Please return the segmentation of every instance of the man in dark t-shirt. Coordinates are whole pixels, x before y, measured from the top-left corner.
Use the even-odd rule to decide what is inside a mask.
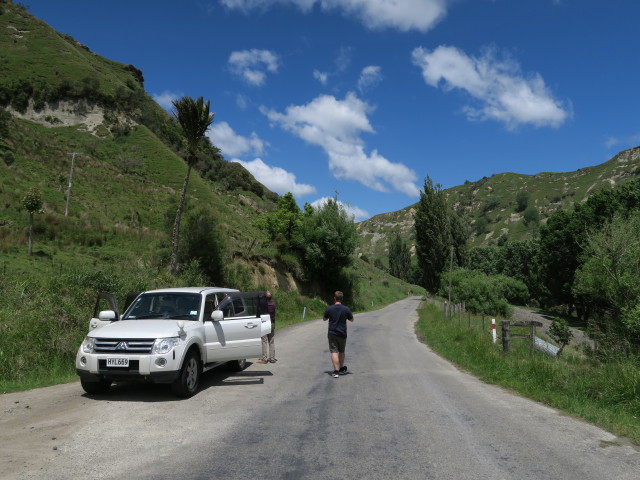
[[[339,375],[345,375],[347,372],[347,367],[344,363],[345,359],[345,350],[347,335],[347,320],[353,322],[354,318],[352,313],[348,307],[342,304],[343,296],[343,292],[337,290],[334,295],[335,304],[327,307],[323,316],[324,321],[329,320],[328,331],[329,348],[331,353],[331,358],[334,370],[332,376],[337,379]]]

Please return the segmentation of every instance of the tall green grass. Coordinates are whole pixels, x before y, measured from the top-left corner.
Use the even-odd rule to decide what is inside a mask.
[[[114,293],[121,301],[128,291],[142,290],[160,282],[143,269],[109,269],[97,267],[90,263],[78,264],[74,267],[66,267],[58,275],[36,269],[16,275],[6,275],[0,284],[0,393],[62,382],[74,378],[75,369],[74,362],[75,352],[87,331],[97,292],[104,291]]]
[[[575,353],[553,359],[537,351],[530,357],[527,341],[523,339],[512,339],[512,352],[504,353],[500,339],[494,346],[490,333],[490,320],[485,320],[484,330],[480,318],[445,319],[442,309],[432,302],[421,306],[416,330],[421,339],[439,354],[488,383],[496,384],[595,424],[617,435],[627,437],[635,444],[640,444],[640,361],[635,357],[604,363]]]

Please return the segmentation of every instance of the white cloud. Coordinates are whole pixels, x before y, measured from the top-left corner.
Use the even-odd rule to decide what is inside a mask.
[[[226,121],[213,124],[207,132],[207,135],[215,146],[219,148],[224,155],[233,156],[241,155],[249,152],[253,155],[262,155],[266,144],[258,136],[255,132],[251,133],[250,137],[244,137],[236,133]]]
[[[328,95],[319,96],[306,105],[289,106],[284,114],[262,107],[261,111],[273,122],[309,143],[323,148],[329,159],[329,167],[335,178],[357,181],[370,188],[386,192],[389,186],[412,197],[419,196],[415,172],[402,164],[389,161],[374,150],[369,155],[365,152],[360,133],[375,133],[367,117],[367,113],[373,109],[350,92],[343,101]]]
[[[381,66],[366,66],[362,71],[359,78],[357,83],[357,87],[359,91],[363,92],[372,88],[382,81]]]
[[[269,166],[261,158],[257,158],[248,162],[237,159],[231,160],[240,164],[246,168],[257,180],[272,191],[282,195],[291,192],[296,197],[300,197],[316,193],[316,188],[310,185],[297,183],[295,175],[279,167]]]
[[[237,94],[236,97],[236,104],[240,110],[245,110],[248,108],[249,104],[249,99],[245,96],[241,94]]]
[[[605,141],[605,146],[608,148],[614,148],[612,147],[621,148],[626,148],[637,147],[640,143],[640,132],[633,135],[620,137],[616,136],[608,136]]]
[[[609,136],[605,141],[605,145],[607,148],[611,148],[620,144],[621,142],[619,138],[611,136]]]
[[[537,73],[525,78],[522,74],[518,63],[508,58],[498,60],[493,49],[486,49],[481,57],[471,57],[455,47],[441,46],[430,52],[420,47],[412,52],[413,63],[421,68],[423,77],[426,83],[434,87],[442,86],[445,91],[457,88],[465,91],[479,102],[479,107],[464,106],[464,110],[469,119],[478,120],[492,119],[500,121],[511,129],[523,124],[558,127],[564,123],[571,115],[571,108],[555,98],[546,86],[542,77]]]
[[[277,73],[279,66],[279,60],[277,55],[268,50],[250,49],[252,50],[235,51],[231,53],[228,61],[231,71],[253,86],[261,86],[265,83],[267,73]]]
[[[245,13],[248,13],[253,10],[266,10],[271,6],[277,4],[290,4],[296,6],[305,13],[312,9],[317,0],[220,0],[220,3],[227,8],[239,10]]]
[[[314,70],[313,75],[313,77],[319,81],[323,86],[326,86],[328,79],[329,74],[326,72],[321,72],[317,70]]]
[[[353,47],[341,47],[338,51],[334,62],[336,66],[336,73],[341,73],[347,70],[351,62],[353,55]]]
[[[158,94],[152,94],[153,100],[166,110],[172,110],[173,106],[172,102],[182,97],[182,94],[174,93],[167,91],[162,92],[164,93]]]
[[[346,204],[338,200],[337,202],[341,207],[345,209],[346,213],[357,221],[360,221],[369,218],[371,215],[366,211],[358,207]],[[314,208],[318,208],[323,206],[330,200],[336,200],[328,197],[322,197],[310,203]]]
[[[347,70],[351,62],[353,54],[353,49],[349,47],[341,47],[337,52],[334,61],[335,69],[331,72],[320,71],[316,69],[313,73],[314,78],[317,79],[325,87],[328,83],[329,77],[340,75]]]
[[[445,16],[447,4],[452,0],[319,0],[322,7],[328,9],[341,9],[348,15],[352,15],[359,19],[367,28],[375,29],[394,28],[404,32],[414,30],[425,32],[429,30]]]
[[[317,3],[324,11],[338,10],[347,16],[355,17],[368,28],[375,29],[393,28],[402,31],[415,31],[426,32],[439,22],[446,15],[447,6],[455,0],[220,0],[220,3],[230,9],[235,9],[247,13],[254,10],[265,10],[276,4],[296,6],[304,13],[310,12]]]

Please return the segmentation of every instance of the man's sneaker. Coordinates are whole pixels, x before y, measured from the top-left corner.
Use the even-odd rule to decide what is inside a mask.
[[[341,375],[346,375],[347,373],[347,367],[345,364],[344,366],[340,368],[339,373]]]
[[[277,359],[273,358],[271,359],[269,359],[268,362],[271,363],[276,363],[277,361]]]
[[[338,378],[339,376],[339,372],[338,370],[334,370],[332,374],[333,379],[334,378]]]
[[[268,363],[267,361],[263,359],[260,359],[255,362],[259,364],[264,364]]]

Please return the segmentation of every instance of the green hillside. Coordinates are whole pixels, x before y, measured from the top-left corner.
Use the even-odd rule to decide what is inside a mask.
[[[6,254],[21,254],[25,239],[25,212],[19,200],[30,187],[38,187],[44,200],[43,216],[36,217],[36,253],[49,257],[74,251],[74,255],[124,260],[129,257],[138,258],[148,252],[149,244],[165,238],[167,216],[173,213],[187,168],[179,154],[182,144],[179,128],[166,112],[144,92],[142,72],[130,65],[124,65],[99,56],[67,35],[60,34],[29,14],[22,6],[5,1],[0,3],[0,95],[0,135],[0,201],[5,207],[0,219],[0,247]],[[191,206],[206,205],[216,212],[222,235],[232,240],[233,251],[246,251],[259,235],[250,221],[253,216],[272,208],[277,196],[263,187],[239,165],[226,162],[214,146],[209,146],[210,156],[197,165],[189,184],[188,201]],[[72,152],[77,152],[69,216],[64,216]]]
[[[100,81],[96,89],[107,95],[114,95],[118,89],[124,88],[133,91],[141,91],[143,82],[142,73],[134,67],[109,60],[94,53],[87,47],[74,40],[71,36],[58,33],[46,24],[31,15],[20,6],[5,2],[0,2],[2,10],[2,34],[0,38],[0,50],[2,54],[0,74],[0,82],[6,87],[23,83],[27,78],[35,93],[40,89],[47,89],[52,92],[63,84],[70,85],[76,82],[82,82],[89,77]],[[91,85],[86,81],[89,90]]]
[[[529,238],[555,211],[570,209],[575,203],[582,202],[595,192],[607,188],[614,188],[640,176],[640,147],[621,152],[605,163],[595,166],[582,168],[574,172],[562,173],[545,172],[534,175],[511,173],[497,174],[445,190],[453,206],[465,216],[470,233],[469,246],[484,246],[498,243],[502,241]],[[381,259],[385,264],[388,253],[388,236],[396,231],[413,245],[413,216],[417,205],[411,205],[399,211],[377,215],[357,225],[362,239],[359,253],[365,255],[370,259]],[[526,207],[522,209],[517,200],[524,191],[526,200]]]

